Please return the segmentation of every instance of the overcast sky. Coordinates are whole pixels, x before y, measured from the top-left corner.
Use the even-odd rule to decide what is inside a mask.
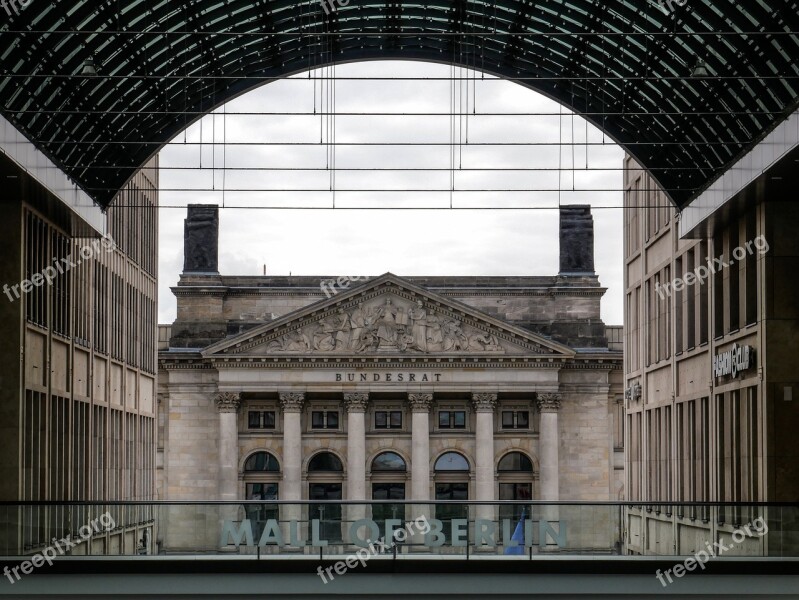
[[[304,74],[267,85],[236,99],[179,136],[161,153],[159,323],[172,323],[175,318],[175,298],[169,289],[176,284],[183,264],[183,221],[188,203],[225,203],[220,213],[220,272],[225,275],[262,275],[283,275],[376,276],[390,271],[400,276],[429,275],[552,275],[558,272],[558,204],[592,204],[595,226],[595,264],[602,286],[609,288],[603,299],[602,318],[608,324],[622,324],[622,150],[605,138],[606,145],[557,147],[559,142],[603,143],[602,133],[544,96],[518,85],[488,77],[461,85],[459,93],[447,80],[346,80],[342,77],[450,78],[452,67],[427,63],[382,61],[337,66],[335,139],[339,142],[419,142],[443,144],[436,146],[340,146],[335,150],[336,194],[330,192],[329,149],[324,142],[333,123],[318,115],[329,92]],[[346,172],[346,168],[420,168],[444,169],[440,171]],[[445,113],[441,116],[345,116],[346,112],[387,113]],[[455,190],[523,190],[519,192],[450,192],[451,165],[455,164]],[[449,119],[453,97],[456,109],[468,107],[468,145],[466,118]],[[459,210],[472,207],[531,207],[537,210]],[[544,170],[522,172],[462,170],[511,167]],[[230,143],[308,142],[313,145],[234,145]],[[526,145],[497,147],[474,145],[491,142],[514,142]],[[322,168],[318,171],[258,170],[264,168]],[[527,116],[491,116],[487,113],[549,113]],[[266,208],[313,206],[322,210],[293,210]],[[390,207],[394,210],[344,210],[340,209]],[[268,115],[264,112],[299,113],[290,115]],[[442,210],[395,210],[413,207]]]

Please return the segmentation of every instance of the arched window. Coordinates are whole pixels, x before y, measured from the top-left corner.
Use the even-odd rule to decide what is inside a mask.
[[[501,458],[498,465],[498,472],[528,472],[532,473],[533,467],[531,459],[520,452],[510,452]]]
[[[278,459],[271,453],[263,451],[259,451],[248,457],[244,464],[245,500],[258,500],[267,501],[262,504],[249,504],[245,505],[247,516],[253,524],[254,535],[259,537],[268,519],[278,519],[279,510],[277,505],[272,503],[279,499],[278,491],[280,476],[280,467]]]
[[[506,454],[500,458],[497,468],[499,483],[499,500],[507,500],[522,501],[531,500],[533,496],[533,485],[534,471],[532,459],[522,452],[514,451]],[[525,507],[521,505],[500,505],[500,520],[507,519],[514,523],[518,522]],[[526,514],[531,515],[530,508],[526,507]]]
[[[329,452],[320,452],[311,459],[308,468],[309,472],[343,472],[343,466],[341,460],[333,454]]]
[[[407,473],[407,463],[399,454],[386,450],[372,460],[371,471],[372,500],[405,500],[405,489]],[[405,518],[405,507],[400,504],[372,504],[372,519],[377,523],[381,535],[385,535],[385,520],[392,518]]]
[[[322,451],[312,457],[308,465],[309,500],[313,502],[309,505],[309,520],[318,519],[320,523],[320,534],[322,538],[332,542],[342,541],[342,511],[341,504],[334,503],[312,503],[315,501],[333,501],[342,499],[342,489],[343,465],[341,460],[331,452]]]
[[[244,468],[245,473],[268,472],[279,472],[280,468],[278,460],[271,454],[267,452],[256,452],[247,459]]]
[[[437,472],[443,472],[464,471],[468,472],[470,468],[468,460],[461,454],[454,452],[447,452],[438,458],[435,464],[434,470]]]
[[[435,500],[469,500],[469,474],[470,468],[469,461],[462,455],[456,452],[445,452],[434,463],[435,479]],[[436,518],[442,522],[442,530],[447,540],[452,540],[452,520],[468,518],[468,505],[441,504],[436,506]]]
[[[394,452],[384,452],[375,457],[372,463],[372,471],[378,471],[382,472],[387,471],[406,471],[407,467],[404,459],[398,454]]]

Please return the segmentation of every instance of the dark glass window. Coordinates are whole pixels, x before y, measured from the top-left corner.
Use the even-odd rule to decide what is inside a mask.
[[[253,429],[257,429],[261,428],[268,429],[274,429],[276,422],[276,415],[274,411],[248,411],[248,428]]]
[[[502,411],[502,429],[529,429],[529,411]]]
[[[402,427],[402,411],[375,411],[375,429],[394,429]]]
[[[375,457],[372,463],[372,471],[400,471],[404,472],[407,468],[404,459],[399,455],[393,452],[384,452]]]
[[[338,429],[339,425],[339,415],[337,411],[312,411],[312,429]]]
[[[343,466],[339,458],[330,452],[320,452],[312,458],[309,464],[309,471],[332,471],[339,472],[343,471]]]
[[[273,472],[279,472],[280,470],[279,464],[276,458],[272,454],[265,452],[257,452],[249,457],[245,463],[245,472],[258,472],[262,471]]]
[[[405,484],[400,482],[391,482],[389,483],[375,483],[372,485],[373,491],[373,500],[405,500]],[[387,508],[397,510],[398,514],[402,515],[402,507],[397,507],[393,505],[372,505],[373,517],[378,512],[382,513],[382,519],[391,518],[396,518],[396,516],[391,514],[385,514]]]
[[[532,472],[533,470],[532,462],[529,457],[519,452],[512,452],[505,455],[499,462],[498,471],[503,472],[515,471],[528,472]]]
[[[463,429],[466,425],[466,411],[439,411],[439,428],[444,429]]]
[[[320,519],[320,537],[330,542],[337,542],[342,540],[342,511],[341,504],[318,504],[310,503],[309,508],[309,520]],[[331,500],[342,500],[342,483],[310,483],[309,488],[309,497],[310,501]]]
[[[435,465],[435,471],[469,471],[469,464],[466,458],[455,452],[448,452],[437,458]]]

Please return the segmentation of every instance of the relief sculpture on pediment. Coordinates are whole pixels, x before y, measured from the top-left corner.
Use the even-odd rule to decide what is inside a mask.
[[[434,308],[420,299],[410,302],[400,298],[383,296],[372,301],[362,301],[349,310],[338,308],[336,312],[267,343],[266,352],[353,352],[357,353],[378,352],[428,353],[441,352],[489,352],[504,353],[505,349],[493,333],[472,328],[456,318],[443,314],[437,314]]]

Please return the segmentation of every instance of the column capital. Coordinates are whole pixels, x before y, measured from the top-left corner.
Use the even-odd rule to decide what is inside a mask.
[[[560,393],[538,393],[536,400],[539,412],[543,413],[546,412],[556,412],[560,409],[562,397]]]
[[[280,404],[284,413],[297,413],[301,412],[305,399],[305,392],[281,392],[279,395]]]
[[[411,408],[412,412],[429,412],[433,401],[433,393],[408,393],[408,402]]]
[[[369,393],[344,393],[344,403],[348,412],[352,413],[355,412],[365,412],[369,401]]]
[[[472,402],[476,412],[493,412],[496,406],[498,395],[495,393],[472,393]]]
[[[213,399],[219,413],[237,413],[239,410],[241,402],[239,393],[221,392],[214,395]]]

